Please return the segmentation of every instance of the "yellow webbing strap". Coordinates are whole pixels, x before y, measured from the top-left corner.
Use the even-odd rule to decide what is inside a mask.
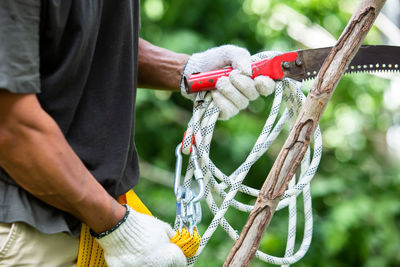
[[[90,229],[86,224],[82,224],[80,239],[78,255],[77,262],[77,267],[105,267],[107,266],[105,262],[102,249],[91,235],[89,231]]]
[[[102,248],[98,245],[97,241],[91,236],[90,229],[86,224],[82,224],[77,262],[77,267],[106,267],[106,265]],[[170,240],[181,248],[185,256],[189,258],[195,255],[200,244],[201,238],[195,227],[192,237],[184,226],[181,232],[177,231],[176,235]],[[153,215],[151,213],[135,193],[132,189],[125,194],[118,198],[119,203],[129,205],[133,209],[138,212],[149,215]]]
[[[86,225],[82,223],[79,248],[77,260],[77,267],[105,267],[107,266],[105,262],[102,248],[98,244],[95,239],[91,236],[90,232],[90,228]],[[127,204],[133,209],[137,211],[145,214],[152,215],[151,213],[134,192],[135,191],[131,190],[117,199],[122,204]]]
[[[183,227],[181,232],[180,234],[178,230],[175,236],[174,237],[170,239],[170,242],[174,243],[181,248],[181,249],[186,257],[189,258],[193,257],[196,253],[199,247],[201,241],[201,237],[198,233],[197,228],[195,228],[193,232],[193,236],[191,236],[188,230],[184,227]]]

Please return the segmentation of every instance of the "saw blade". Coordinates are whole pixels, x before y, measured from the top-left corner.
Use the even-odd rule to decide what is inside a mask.
[[[345,71],[345,74],[364,72],[370,73],[377,72],[400,72],[400,47],[395,46],[377,45],[363,45],[359,50]],[[289,77],[292,76],[296,79],[304,81],[315,78],[317,75],[322,65],[329,53],[332,47],[325,47],[327,48],[311,49],[298,51],[303,64],[303,72],[296,75],[288,74]]]
[[[357,53],[356,55],[344,73],[370,72],[386,72],[393,71],[397,72],[400,71],[400,47],[390,46],[363,46],[361,53]],[[384,50],[384,52],[381,51]]]

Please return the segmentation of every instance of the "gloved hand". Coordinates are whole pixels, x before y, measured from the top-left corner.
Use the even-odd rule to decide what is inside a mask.
[[[204,52],[193,54],[188,61],[182,75],[188,75],[194,73],[203,72],[222,68],[228,66],[232,66],[233,70],[228,77],[221,77],[218,81],[216,85],[217,90],[211,91],[212,97],[215,103],[220,110],[219,119],[226,120],[235,115],[242,109],[246,108],[251,100],[255,100],[260,94],[264,95],[268,95],[274,90],[275,82],[271,79],[267,77],[258,77],[253,80],[251,77],[252,72],[251,67],[252,60],[249,53],[246,49],[231,45],[222,46],[210,49]],[[181,93],[194,101],[195,94],[189,95],[186,92],[184,83],[181,81]]]
[[[171,266],[186,266],[186,258],[181,250],[177,245],[170,243],[170,239],[175,235],[175,231],[166,223],[151,216],[139,213],[127,206],[127,213],[124,218],[118,224],[108,231],[96,236],[97,241],[103,249],[106,262],[109,267],[146,266],[162,267]]]

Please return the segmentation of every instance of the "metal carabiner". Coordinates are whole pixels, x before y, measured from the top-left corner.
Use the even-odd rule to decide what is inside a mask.
[[[174,178],[174,193],[177,199],[178,199],[180,183],[182,167],[182,155],[181,153],[182,143],[179,143],[176,148],[175,151],[176,160]]]
[[[201,205],[199,201],[196,202],[192,200],[194,200],[196,196],[196,195],[190,187],[185,193],[185,197],[184,201],[186,209],[185,225],[187,226],[190,234],[193,235],[193,232],[194,228],[197,228],[197,224],[201,222],[202,213],[201,209]]]
[[[198,160],[197,148],[192,144],[192,150],[190,156],[190,161],[192,162],[194,170],[194,177],[198,184],[199,189],[199,193],[197,194],[190,188],[185,188],[181,185],[182,159],[182,142],[176,146],[175,152],[176,160],[174,178],[174,192],[176,199],[177,218],[179,223],[179,232],[181,232],[183,226],[186,225],[191,235],[193,235],[193,231],[197,226],[198,223],[200,223],[202,215],[200,201],[205,195],[205,186],[203,174],[200,167]]]
[[[198,161],[198,157],[197,150],[196,146],[192,145],[192,151],[190,157],[194,167],[194,176],[198,184],[199,188],[199,192],[196,196],[192,201],[194,202],[198,202],[199,201],[204,197],[205,191],[204,177],[199,164]],[[178,196],[179,190],[181,177],[182,167],[182,152],[181,154],[182,143],[179,143],[176,148],[175,151],[176,160],[174,178],[174,193],[177,198]]]
[[[187,214],[185,205],[184,200],[185,202],[184,198],[186,193],[184,192],[186,191],[183,187],[179,187],[178,190],[177,198],[176,203],[176,218],[178,222],[178,226],[179,232],[181,232],[183,227],[186,223],[187,219]]]
[[[193,144],[192,149],[191,155],[190,157],[192,161],[194,168],[194,176],[198,184],[199,188],[199,192],[196,196],[192,201],[195,202],[197,202],[201,200],[204,196],[205,192],[205,188],[204,177],[202,171],[198,162],[198,157],[196,145],[195,147]]]

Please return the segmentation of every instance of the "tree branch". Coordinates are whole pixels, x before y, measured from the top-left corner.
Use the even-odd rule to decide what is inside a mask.
[[[239,238],[230,252],[224,264],[225,267],[230,266],[234,267],[241,266],[248,266],[255,254],[258,248],[263,234],[270,222],[281,197],[286,189],[289,182],[295,173],[306,151],[312,136],[329,101],[338,83],[346,68],[357,52],[364,38],[368,32],[380,11],[386,0],[362,0],[336,44],[331,51],[324,63],[307,97],[306,101],[301,110],[294,126],[267,177],[252,211],[241,233]]]

